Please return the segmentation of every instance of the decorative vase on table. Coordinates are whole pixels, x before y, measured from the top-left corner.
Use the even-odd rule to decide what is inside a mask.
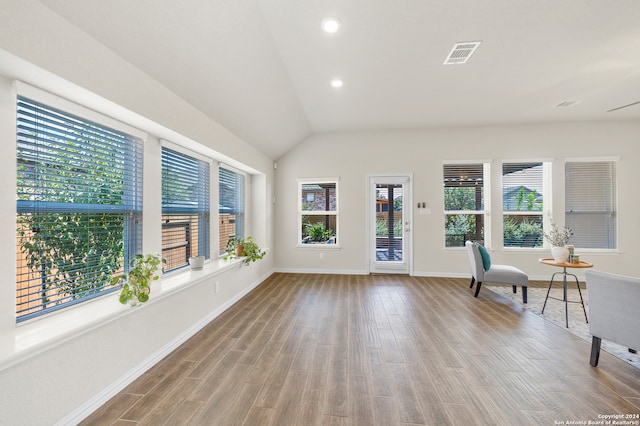
[[[552,246],[551,252],[555,262],[558,263],[566,263],[569,259],[569,250],[566,246],[569,239],[573,234],[573,231],[565,226],[560,230],[552,218],[550,221],[550,233],[543,232],[543,236]]]
[[[554,246],[551,248],[551,252],[555,262],[558,263],[563,263],[568,261],[569,257],[569,250],[567,247],[563,246]]]

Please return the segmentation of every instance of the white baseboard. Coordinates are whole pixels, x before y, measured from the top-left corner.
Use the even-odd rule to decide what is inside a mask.
[[[348,275],[366,275],[368,271],[362,270],[341,270],[319,269],[291,268],[276,268],[273,272],[285,273],[308,274],[325,274]]]
[[[450,278],[458,278],[471,279],[471,273],[458,273],[436,272],[430,272],[414,271],[412,274],[413,276],[424,277]],[[545,281],[549,282],[551,278],[551,275],[529,275],[529,281]]]
[[[326,274],[349,275],[366,275],[369,273],[365,270],[339,270],[317,269],[295,268],[276,268],[271,272],[276,273],[314,274]],[[418,271],[414,271],[409,275],[419,277],[451,278],[471,279],[471,273],[432,272]],[[537,275],[528,277],[530,281],[549,281],[551,277],[550,275]]]
[[[466,278],[470,279],[472,274],[468,273],[458,273],[438,272],[434,272],[414,271],[411,276],[424,277],[449,278]]]
[[[160,361],[203,328],[213,320],[268,278],[275,271],[271,270],[216,309],[207,315],[143,361],[135,367],[126,373],[113,383],[90,399],[55,424],[60,426],[80,423],[82,421]]]

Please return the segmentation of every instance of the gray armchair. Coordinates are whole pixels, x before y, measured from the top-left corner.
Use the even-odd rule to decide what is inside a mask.
[[[632,277],[591,270],[587,270],[585,274],[589,303],[589,326],[592,337],[592,343],[590,363],[594,367],[598,365],[601,341],[603,339],[625,346],[634,354],[640,346],[640,311],[637,304],[640,300],[640,279]]]
[[[517,268],[507,265],[501,265],[489,264],[488,270],[484,268],[486,261],[484,262],[478,246],[474,243],[470,241],[465,242],[470,261],[472,276],[470,288],[473,288],[475,282],[477,282],[475,297],[478,297],[482,282],[489,282],[501,284],[511,284],[513,288],[513,292],[517,293],[517,286],[521,286],[522,292],[523,303],[527,303],[528,275]]]

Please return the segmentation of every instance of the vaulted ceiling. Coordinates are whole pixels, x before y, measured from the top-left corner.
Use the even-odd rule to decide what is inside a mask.
[[[313,133],[389,129],[640,118],[640,85],[640,1],[634,0],[199,0],[39,0],[274,160]],[[479,48],[465,65],[442,65],[455,42],[481,41]],[[321,21],[328,16],[338,16],[343,24],[336,34],[322,32]],[[341,78],[345,84],[337,90],[329,84],[332,79]],[[560,103],[576,101],[572,106],[558,107]]]

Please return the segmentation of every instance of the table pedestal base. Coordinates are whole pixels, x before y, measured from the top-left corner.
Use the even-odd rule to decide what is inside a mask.
[[[567,273],[566,267],[563,267],[563,271],[554,273],[551,279],[546,297],[542,309],[541,314],[543,314],[546,306],[547,300],[550,298],[558,300],[561,300],[565,302],[565,312],[566,328],[568,328],[568,303],[581,303],[582,307],[585,317],[586,322],[588,323],[587,315],[577,276],[573,274]],[[563,299],[561,299],[549,296],[551,288],[553,284],[554,279],[557,274],[563,274]],[[578,290],[580,297],[580,301],[569,301],[567,295],[567,275],[574,277]]]

